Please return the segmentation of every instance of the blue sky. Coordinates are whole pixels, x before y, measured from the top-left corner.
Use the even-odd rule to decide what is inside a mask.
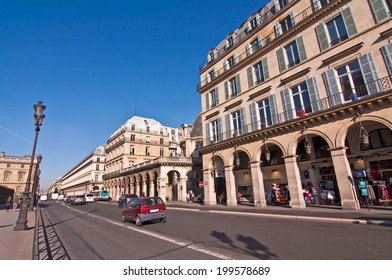
[[[155,119],[165,126],[178,127],[183,123],[192,124],[201,110],[201,100],[196,88],[199,79],[198,68],[206,59],[208,50],[216,46],[253,13],[265,5],[266,1],[224,0],[208,0],[136,1],[130,0],[86,1],[82,0],[50,1],[37,0],[33,1],[0,0],[0,150],[9,155],[31,155],[34,137],[33,105],[40,99],[46,107],[45,117],[39,136],[36,153],[42,154],[41,172],[41,188],[46,189],[59,177],[63,175],[100,144],[105,144],[112,133],[128,119],[136,115]]]

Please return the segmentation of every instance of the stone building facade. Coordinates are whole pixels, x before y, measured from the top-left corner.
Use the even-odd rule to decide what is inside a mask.
[[[4,204],[8,196],[12,196],[21,197],[22,193],[24,192],[27,181],[28,174],[31,161],[31,156],[28,155],[24,156],[16,156],[6,155],[5,152],[1,152],[0,155],[0,204]],[[38,162],[37,158],[41,155],[36,155],[34,160],[32,169],[30,187],[32,187],[34,183],[38,186],[40,181],[38,180],[40,171]]]
[[[93,190],[102,190],[104,186],[103,180],[103,176],[105,173],[106,154],[105,149],[106,145],[100,145],[91,152],[70,170],[51,185],[46,192],[50,198],[52,193],[55,193],[67,195],[75,195],[88,193]]]
[[[303,208],[312,203],[319,204],[330,203],[340,205],[343,209],[358,210],[363,199],[357,187],[360,181],[365,180],[373,202],[378,204],[387,203],[391,198],[378,192],[384,187],[388,189],[392,174],[392,82],[392,46],[391,1],[385,0],[273,0],[253,14],[237,29],[232,32],[216,47],[208,51],[207,61],[200,66],[200,83],[197,88],[202,100],[203,147],[197,150],[203,154],[203,165],[205,193],[205,203],[211,205],[220,202],[219,197],[224,193],[226,205],[235,206],[239,203],[251,203],[258,207],[264,207],[270,204],[288,204],[294,208]]]
[[[140,196],[144,195],[149,196],[160,196],[169,200],[185,200],[187,190],[197,185],[200,176],[192,172],[192,156],[188,146],[193,144],[191,134],[193,127],[189,125],[183,125],[179,128],[172,128],[161,125],[158,121],[152,119],[134,116],[112,134],[107,143],[106,153],[107,151],[106,174],[104,177],[104,183],[105,187],[109,192],[112,198],[117,199],[124,193],[134,193]]]

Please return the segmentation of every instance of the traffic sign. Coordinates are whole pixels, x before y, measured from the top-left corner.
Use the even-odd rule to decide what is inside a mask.
[[[204,187],[204,182],[202,181],[200,182],[199,183],[199,187]]]

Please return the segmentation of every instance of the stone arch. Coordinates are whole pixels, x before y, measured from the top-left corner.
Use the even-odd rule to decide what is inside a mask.
[[[287,155],[295,155],[296,153],[297,146],[299,142],[300,139],[306,135],[308,136],[310,135],[314,135],[322,137],[327,143],[330,148],[334,148],[335,147],[333,142],[330,137],[329,137],[324,133],[318,130],[312,129],[306,129],[303,133],[301,132],[296,133],[292,138],[288,146],[287,153]]]
[[[365,122],[371,121],[379,123],[384,125],[390,129],[392,130],[392,123],[389,121],[383,118],[376,116],[361,116],[358,118],[359,117],[354,117],[351,121],[347,122],[343,125],[339,129],[335,139],[336,147],[344,146],[345,145],[345,141],[348,132],[352,126],[359,124],[359,118],[362,123]]]

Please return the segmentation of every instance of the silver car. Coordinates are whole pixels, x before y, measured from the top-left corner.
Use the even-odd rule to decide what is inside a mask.
[[[71,205],[84,204],[86,204],[86,199],[85,195],[76,195],[71,201]]]

